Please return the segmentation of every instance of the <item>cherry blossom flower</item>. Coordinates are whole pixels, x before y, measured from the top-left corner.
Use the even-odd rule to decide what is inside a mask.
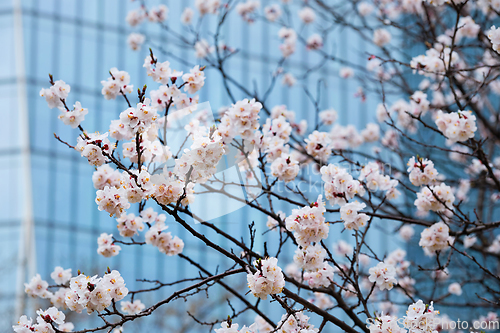
[[[439,222],[434,224],[430,227],[425,229],[421,234],[421,238],[419,244],[423,248],[425,253],[430,256],[435,254],[436,251],[441,251],[447,249],[449,246],[450,239],[449,232],[449,227],[443,222]]]
[[[462,289],[460,284],[456,282],[455,283],[451,283],[448,287],[448,292],[451,294],[459,296],[462,295]]]
[[[461,111],[449,113],[443,113],[440,109],[437,114],[435,122],[439,129],[443,134],[447,138],[452,142],[462,142],[474,137],[474,134],[477,129],[475,119],[476,121],[476,117],[469,111]]]
[[[303,7],[299,12],[299,16],[301,20],[302,20],[304,24],[309,24],[315,21],[316,17],[316,15],[313,9],[309,7]]]
[[[130,315],[132,315],[137,314],[141,312],[145,309],[145,305],[139,300],[134,300],[134,302],[126,301],[122,301],[121,304],[121,308],[122,312],[124,312]]]
[[[360,210],[366,207],[365,203],[360,203],[356,201],[347,203],[340,208],[341,219],[344,221],[344,225],[346,229],[351,230],[359,230],[360,227],[364,227],[369,219],[369,216],[363,213],[359,213]]]
[[[248,285],[253,295],[266,301],[268,295],[273,294],[277,294],[281,292],[285,285],[284,277],[281,268],[277,265],[278,259],[270,257],[270,258],[261,260],[261,259],[254,261],[254,265],[257,267],[257,271],[253,274],[249,273],[247,276]]]
[[[190,7],[186,7],[183,11],[182,15],[181,16],[181,21],[184,25],[188,25],[192,23],[192,18],[194,14],[194,12]]]
[[[289,182],[295,179],[299,171],[299,164],[296,160],[292,160],[291,157],[279,157],[273,161],[271,165],[271,171],[272,175],[280,180],[287,182]]]
[[[69,281],[70,280],[72,276],[71,272],[71,268],[66,270],[59,266],[57,266],[51,274],[51,278],[56,282],[56,284],[62,285]]]
[[[491,26],[490,30],[487,31],[487,35],[489,39],[492,44],[493,49],[498,52],[500,51],[500,28],[496,28],[493,24],[493,26]]]
[[[62,111],[60,115],[59,114],[59,119],[61,119],[65,125],[68,125],[74,128],[78,127],[84,119],[86,117],[84,116],[88,114],[88,109],[82,107],[80,102],[76,101],[74,105],[74,109],[71,111],[60,110]]]
[[[144,44],[146,38],[143,34],[137,33],[132,33],[128,35],[127,42],[130,48],[135,51],[138,50],[140,50],[142,45]]]
[[[434,164],[432,161],[418,157],[416,160],[413,156],[407,163],[408,168],[407,171],[409,174],[409,178],[413,185],[418,186],[427,185],[432,183],[437,179],[438,173],[434,166]]]
[[[167,18],[169,10],[167,6],[162,4],[159,5],[159,6],[151,8],[148,12],[147,15],[148,20],[152,22],[164,22]]]
[[[124,71],[120,71],[116,68],[111,68],[109,72],[111,76],[106,80],[100,81],[103,87],[101,92],[107,100],[111,99],[115,99],[120,94],[125,94],[133,92],[133,85],[130,85],[130,75]]]
[[[379,262],[376,266],[369,269],[369,281],[376,283],[380,290],[385,290],[383,289],[391,290],[397,282],[396,278],[396,270],[394,266],[383,262]]]
[[[24,283],[26,295],[27,294],[32,297],[49,298],[52,296],[52,293],[48,291],[48,284],[46,281],[42,280],[40,275],[36,274],[30,281],[29,283]]]
[[[291,215],[287,217],[285,221],[287,230],[294,232],[294,234],[299,245],[306,246],[313,242],[318,242],[322,239],[327,238],[329,230],[328,225],[325,221],[324,214],[326,210],[321,195],[319,195],[317,201],[310,206],[306,206],[299,209],[293,209]]]
[[[101,255],[105,257],[110,257],[118,255],[118,254],[121,249],[121,247],[113,243],[113,238],[112,234],[110,234],[102,233],[98,239],[98,247],[97,252]]]
[[[279,5],[275,4],[273,4],[264,8],[264,10],[265,16],[268,21],[273,22],[277,20],[281,15],[282,14]]]
[[[455,201],[455,197],[453,193],[451,188],[444,183],[434,186],[423,187],[420,192],[417,193],[417,198],[414,203],[418,210],[423,213],[426,213],[430,210],[437,212],[446,212],[446,210],[453,210],[453,202]]]
[[[373,37],[373,41],[376,45],[381,47],[386,45],[387,44],[391,41],[391,34],[385,29],[378,29],[374,31]]]
[[[71,89],[70,86],[63,81],[58,79],[50,88],[42,88],[40,92],[40,96],[45,98],[48,104],[49,108],[64,108],[62,100],[66,99]]]

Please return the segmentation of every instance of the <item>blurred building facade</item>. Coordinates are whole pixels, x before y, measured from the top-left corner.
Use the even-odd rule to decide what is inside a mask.
[[[137,2],[86,0],[8,0],[0,3],[0,39],[4,49],[0,63],[0,97],[4,126],[0,133],[0,166],[3,176],[0,182],[2,188],[0,226],[0,308],[3,314],[0,318],[0,332],[10,332],[17,315],[24,312],[34,317],[34,307],[47,306],[48,303],[28,300],[24,294],[24,284],[37,272],[48,281],[55,265],[73,269],[73,274],[79,269],[88,274],[101,274],[108,266],[122,272],[130,289],[141,286],[134,278],[155,279],[173,281],[190,273],[196,275],[197,270],[180,259],[163,255],[154,248],[142,247],[124,247],[120,255],[110,259],[97,255],[97,237],[103,232],[118,234],[115,220],[97,210],[91,177],[94,170],[79,154],[56,141],[52,133],[57,133],[62,139],[74,145],[77,133],[57,119],[58,111],[48,109],[45,100],[39,96],[40,89],[48,86],[48,72],[71,85],[70,101],[80,101],[89,111],[83,126],[89,131],[104,131],[126,106],[123,100],[107,101],[102,97],[100,81],[106,79],[110,68],[115,67],[129,72],[135,87],[151,82],[142,66],[148,47],[158,45],[168,49],[193,64],[197,62],[193,51],[170,44],[169,36],[156,25],[147,24],[133,30],[124,22],[128,10],[138,6]],[[280,56],[278,45],[277,29],[258,23],[248,26],[234,17],[225,25],[224,38],[228,45],[242,45],[241,50],[230,63],[229,70],[243,84],[253,89],[255,81],[259,87],[268,87],[274,67]],[[339,111],[341,124],[353,123],[361,128],[370,120],[363,105],[353,98],[356,83],[343,80],[338,76],[338,68],[327,65],[320,73],[312,75],[292,88],[278,85],[267,104],[285,104],[300,117],[313,123],[312,103],[303,91],[303,86],[315,91],[317,79],[323,79],[326,89],[321,102],[322,108],[334,108]],[[226,230],[248,237],[247,221],[254,220],[260,233],[265,230],[266,219],[260,215],[252,216],[244,208],[219,219]],[[230,104],[217,72],[208,70],[205,87],[200,91],[200,102],[209,102],[213,110]],[[201,262],[216,262],[216,256],[168,219],[171,233],[185,240],[185,252]],[[300,49],[284,69],[293,73],[295,69],[306,69],[317,59],[307,51]],[[180,25],[179,18],[185,6],[192,5],[193,1],[161,1],[170,8],[168,24]],[[129,50],[126,39],[131,30],[145,33],[151,42],[138,51]],[[334,42],[344,57],[348,56],[347,40],[352,45],[362,45],[344,34]],[[154,52],[162,61],[169,60],[172,67],[186,72],[189,68],[174,59],[168,59],[159,52]],[[174,329],[182,331],[183,323],[180,318]],[[158,297],[167,296],[170,289],[161,290]],[[142,327],[158,322],[152,319]],[[237,93],[236,98],[248,97]],[[359,54],[360,63],[365,55]]]

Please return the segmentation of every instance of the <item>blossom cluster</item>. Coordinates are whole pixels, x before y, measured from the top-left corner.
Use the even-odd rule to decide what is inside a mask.
[[[80,152],[81,156],[87,158],[90,165],[99,166],[103,165],[104,163],[108,161],[108,157],[111,153],[112,147],[113,147],[108,137],[108,133],[101,134],[95,133],[88,133],[84,132],[82,136],[78,136],[77,144],[74,149]]]
[[[158,203],[165,205],[172,203],[176,203],[180,199],[182,204],[186,206],[194,200],[194,183],[190,182],[187,186],[184,181],[176,177],[174,173],[164,170],[163,174],[154,174],[151,178],[151,182],[155,184],[153,196]]]
[[[56,107],[60,109],[64,109],[64,105],[63,101],[67,98],[69,93],[71,89],[70,86],[61,80],[57,80],[50,88],[42,88],[40,92],[40,96],[45,98],[48,105],[51,109]]]
[[[154,246],[158,248],[160,252],[165,254],[169,256],[180,254],[183,250],[184,246],[184,242],[177,236],[172,236],[170,232],[163,232],[169,227],[165,225],[166,216],[162,214],[155,213],[152,208],[148,208],[148,209],[141,212],[141,215],[146,222],[151,224],[154,223],[146,233],[145,235],[146,243]]]
[[[51,307],[44,311],[41,309],[36,311],[37,315],[36,322],[34,324],[32,318],[28,319],[26,315],[21,316],[17,324],[13,326],[14,332],[19,333],[39,332],[50,333],[56,333],[52,324],[56,324],[58,332],[68,332],[72,331],[74,327],[72,323],[68,322],[64,322],[66,318],[64,313],[60,311],[55,307]]]
[[[359,180],[354,180],[351,174],[345,169],[332,164],[329,165],[321,167],[320,171],[322,176],[322,180],[326,183],[324,184],[325,198],[329,201],[331,205],[337,205],[342,206],[346,204],[357,195],[364,196],[365,191]]]
[[[415,117],[424,116],[430,109],[430,102],[426,93],[419,91],[415,91],[410,97],[409,101],[402,99],[397,100],[387,109],[385,105],[381,104],[377,107],[377,120],[380,122],[386,121],[391,117],[395,117],[399,126],[404,129],[408,130],[411,134],[416,132],[418,123]]]
[[[252,0],[248,0],[245,2],[243,2],[236,5],[236,11],[243,19],[244,20],[250,23],[254,21],[253,15],[260,5],[260,1]]]
[[[112,234],[102,233],[99,237],[97,241],[98,242],[98,246],[97,253],[105,257],[110,257],[118,255],[121,249],[121,247],[115,244],[114,243],[113,236]]]
[[[489,39],[492,44],[492,48],[496,51],[500,53],[500,28],[497,28],[494,26],[493,25],[487,33],[487,35]]]
[[[293,209],[291,215],[287,217],[285,221],[287,230],[294,232],[294,235],[298,244],[302,246],[307,246],[312,242],[318,242],[328,237],[329,230],[328,225],[325,221],[324,213],[327,212],[321,195],[319,195],[317,201],[308,206],[297,209]]]
[[[416,282],[410,275],[410,267],[411,263],[405,259],[406,255],[406,251],[399,248],[389,254],[387,258],[383,261],[386,263],[395,267],[398,280],[398,285],[404,289],[405,294],[413,294],[415,290],[414,286]]]
[[[125,286],[125,282],[118,271],[114,270],[106,273],[103,277],[93,276],[88,276],[81,274],[71,279],[69,284],[70,288],[66,294],[66,305],[71,310],[80,313],[85,309],[89,314],[95,311],[100,312],[111,305],[112,301],[120,301],[128,294],[128,290]]]
[[[110,136],[117,140],[129,140],[135,137],[136,133],[144,133],[148,131],[158,118],[157,112],[155,107],[151,106],[151,100],[146,98],[143,102],[137,104],[136,108],[129,108],[121,113],[119,119],[111,121],[110,130]]]
[[[315,245],[311,245],[304,247],[299,246],[295,252],[294,261],[298,268],[304,269],[304,281],[308,283],[312,287],[319,287],[321,286],[328,287],[333,279],[334,273],[333,267],[328,264],[325,260],[326,252],[320,244],[316,243]]]
[[[425,253],[429,256],[435,254],[436,251],[441,251],[446,249],[449,247],[449,243],[452,243],[452,239],[449,234],[449,227],[443,222],[439,222],[434,224],[430,227],[423,230],[421,234],[421,238],[419,244],[423,248]]]
[[[36,274],[30,281],[29,283],[25,283],[25,290],[26,294],[32,297],[36,297],[50,299],[50,301],[55,307],[60,308],[66,308],[65,299],[66,301],[66,294],[69,289],[64,285],[72,278],[71,269],[64,269],[58,265],[51,274],[51,277],[57,285],[61,286],[56,292],[52,292],[48,290],[49,286],[48,282],[41,279],[40,275]]]
[[[289,156],[287,157],[279,157],[274,160],[271,165],[271,171],[272,175],[282,181],[289,182],[295,179],[298,174],[300,169],[299,162],[295,160]]]
[[[319,243],[314,245],[310,245],[306,247],[298,248],[297,249],[293,258],[294,261],[298,267],[307,270],[313,270],[319,268],[322,264],[326,255],[326,252]]]
[[[63,112],[59,115],[59,119],[62,120],[65,125],[69,125],[73,128],[77,128],[84,119],[86,114],[88,114],[88,109],[82,107],[80,102],[76,101],[74,105],[72,111],[60,110]]]
[[[103,190],[106,186],[113,187],[120,187],[122,180],[122,174],[119,170],[114,169],[108,164],[103,164],[97,168],[94,172],[92,176],[92,180],[94,185],[94,188],[98,190]]]
[[[386,192],[386,196],[389,200],[397,198],[401,194],[396,188],[399,183],[396,179],[391,179],[389,175],[384,175],[380,164],[375,162],[368,162],[361,170],[358,179],[365,182],[365,184],[368,190],[373,191],[381,190]]]
[[[102,190],[98,190],[96,193],[96,197],[95,202],[97,203],[99,211],[106,211],[112,216],[120,217],[123,212],[130,207],[130,203],[127,199],[127,194],[126,189],[107,186]]]
[[[407,164],[408,168],[407,171],[409,174],[409,178],[412,184],[416,186],[428,185],[432,183],[436,180],[438,173],[434,166],[434,164],[431,160],[425,159],[419,157],[418,156],[416,160],[415,157],[411,157]]]
[[[383,289],[391,290],[397,282],[396,277],[396,270],[394,266],[385,262],[379,262],[376,266],[369,269],[369,275],[370,273],[369,280],[371,282],[376,283],[380,290],[385,290]]]
[[[475,132],[477,129],[475,120],[476,118],[471,111],[461,111],[449,113],[443,113],[440,109],[437,113],[436,119],[435,121],[438,128],[443,134],[451,142],[462,142],[474,137]]]
[[[306,142],[306,150],[309,155],[317,159],[322,162],[326,162],[331,154],[331,139],[329,134],[325,132],[315,131],[309,135],[304,141]]]
[[[359,201],[354,201],[341,206],[340,210],[340,214],[341,218],[344,222],[345,228],[349,230],[359,230],[360,228],[365,226],[369,219],[369,216],[363,213],[359,213],[359,211],[366,207],[366,204],[357,202]]]
[[[131,315],[137,314],[141,312],[145,309],[145,305],[139,300],[136,300],[132,302],[128,301],[122,301],[121,304],[121,310],[125,313]]]
[[[455,201],[455,197],[451,188],[444,183],[442,183],[439,185],[424,187],[417,194],[417,198],[414,203],[418,210],[420,212],[425,214],[430,210],[441,213],[449,210],[453,210],[453,202]]]
[[[302,312],[295,312],[297,313],[283,315],[277,326],[281,328],[276,332],[283,333],[317,333],[319,330],[309,323],[309,317]]]
[[[381,47],[387,45],[391,40],[391,35],[389,31],[385,29],[376,29],[373,34],[373,41],[377,46]]]
[[[403,318],[403,327],[400,326],[400,323],[397,316],[382,315],[367,321],[369,323],[368,328],[371,333],[389,332],[396,333],[404,333],[408,331],[414,333],[433,333],[438,332],[438,324],[442,322],[442,320],[436,318],[440,311],[435,311],[432,301],[429,305],[424,304],[422,300],[420,300],[409,306],[405,316]]]
[[[364,136],[366,136],[367,142],[372,142],[377,140],[379,135],[379,129],[378,125],[372,123],[368,123],[366,128],[362,131],[362,134],[360,134],[354,125],[340,126],[342,125],[337,124],[333,126],[329,133],[330,139],[331,140],[330,145],[330,149],[342,149],[355,148],[361,145],[364,141]]]
[[[216,130],[206,135],[201,134],[202,129],[200,127],[194,136],[194,141],[191,147],[191,150],[185,150],[183,155],[178,159],[176,159],[176,163],[174,173],[184,181],[188,181],[188,177],[190,182],[204,182],[216,172],[216,167],[225,152],[224,145],[221,137]]]
[[[139,33],[130,33],[128,37],[127,38],[127,42],[130,48],[135,51],[135,50],[139,50],[146,39],[144,35]]]
[[[222,137],[224,143],[228,143],[239,134],[242,138],[251,141],[255,139],[254,134],[255,130],[257,130],[259,126],[258,119],[259,121],[259,112],[262,108],[262,104],[253,100],[244,99],[233,104],[221,119],[221,123],[218,127],[218,131]]]
[[[117,68],[111,68],[109,72],[111,76],[106,80],[100,81],[103,87],[101,92],[106,99],[116,99],[117,96],[121,94],[125,95],[126,94],[132,93],[133,89],[133,85],[130,85],[130,76],[127,72],[118,70]]]
[[[314,287],[328,287],[332,283],[334,275],[334,269],[331,265],[324,261],[321,267],[316,269],[304,272],[304,281],[308,283],[309,286]]]
[[[169,8],[165,5],[161,4],[156,7],[154,7],[146,11],[142,6],[136,9],[129,11],[126,17],[126,21],[129,25],[133,27],[138,25],[142,23],[144,19],[148,19],[151,22],[162,22],[166,20],[168,16]]]
[[[284,27],[279,30],[278,35],[283,41],[283,43],[279,46],[282,53],[283,57],[288,57],[294,53],[295,53],[296,48],[297,34],[293,29]]]
[[[449,46],[444,46],[440,43],[436,43],[435,47],[426,51],[425,55],[421,55],[414,57],[410,63],[410,66],[421,75],[434,79],[445,74],[446,71],[449,66],[454,67],[458,66],[461,60],[460,57],[456,51],[452,51]]]
[[[135,235],[139,235],[139,232],[144,230],[144,224],[142,219],[140,216],[136,216],[132,213],[128,214],[124,214],[120,216],[120,217],[116,219],[118,223],[117,227],[121,236],[126,237],[132,237]]]
[[[273,22],[275,21],[281,16],[282,12],[280,6],[277,4],[271,4],[273,5],[266,6],[264,9],[264,14],[267,20],[271,22]]]
[[[429,305],[424,304],[422,300],[420,300],[415,303],[411,304],[408,309],[404,318],[404,326],[411,329],[416,333],[437,332],[436,330],[438,322],[439,322],[436,317],[439,313],[439,311],[435,311],[432,301]]]
[[[262,128],[262,136],[258,145],[262,151],[266,154],[266,159],[271,162],[285,154],[289,152],[289,146],[286,144],[289,140],[292,130],[291,126],[284,116],[279,116],[276,118],[268,118]]]
[[[51,276],[56,283],[60,287],[58,291],[54,293],[48,291],[48,283],[40,278],[39,274],[35,275],[29,283],[25,283],[25,292],[30,296],[50,299],[56,310],[59,308],[67,309],[80,313],[85,309],[89,314],[95,311],[100,312],[110,305],[112,301],[120,301],[128,294],[128,290],[125,286],[125,283],[119,272],[115,270],[109,270],[103,277],[93,276],[88,276],[79,273],[77,277],[72,277],[71,269],[65,269],[57,266]],[[52,315],[57,315],[57,311],[48,309],[53,313],[48,313],[51,317],[53,322],[57,323]],[[62,314],[62,320],[64,320],[64,314]],[[48,323],[51,321],[44,320]]]
[[[278,259],[273,257],[265,259],[259,259],[253,262],[257,269],[255,273],[248,273],[247,276],[248,287],[254,296],[266,300],[268,295],[277,294],[281,292],[285,285],[284,276],[281,269],[278,265]]]

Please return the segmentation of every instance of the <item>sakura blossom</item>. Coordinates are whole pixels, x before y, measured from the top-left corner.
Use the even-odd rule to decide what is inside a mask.
[[[275,257],[262,260],[258,260],[254,262],[254,266],[256,266],[257,270],[254,274],[249,273],[247,276],[248,286],[254,296],[263,299],[261,300],[266,300],[268,295],[277,294],[281,292],[285,285],[285,282],[281,268],[277,264],[278,261]]]
[[[433,183],[438,175],[438,173],[434,166],[434,164],[432,161],[425,159],[412,157],[407,163],[408,167],[407,171],[409,174],[409,178],[413,185],[418,186],[427,185]]]
[[[286,182],[293,181],[296,177],[300,169],[298,161],[293,160],[289,157],[285,158],[283,157],[279,157],[273,161],[271,165],[271,169],[272,175],[276,177],[280,180],[282,180]]]
[[[127,41],[129,46],[132,50],[137,51],[135,50],[140,50],[145,41],[145,37],[143,34],[137,33],[132,33],[128,36]]]
[[[418,210],[424,213],[428,212],[430,210],[437,212],[444,212],[453,210],[453,202],[455,201],[455,197],[450,187],[443,183],[439,185],[426,187],[421,189],[421,191],[417,194],[417,198],[414,203]]]
[[[328,237],[329,229],[324,217],[325,209],[325,205],[322,200],[322,196],[319,195],[317,201],[308,206],[292,210],[292,215],[288,216],[285,221],[287,230],[294,232],[297,242],[301,245],[306,246],[313,242],[317,242]]]
[[[369,216],[363,213],[359,213],[360,210],[366,207],[365,203],[360,203],[356,201],[345,204],[340,209],[341,218],[344,222],[345,229],[353,230],[359,230],[359,228],[364,227],[369,220]]]
[[[446,114],[439,110],[436,117],[436,124],[445,137],[449,139],[452,142],[462,142],[474,137],[474,133],[475,133],[477,129],[475,119],[476,121],[476,117],[469,111],[462,111],[451,113]]]
[[[59,115],[59,119],[61,119],[65,125],[68,125],[74,128],[78,127],[84,119],[86,114],[88,114],[88,109],[82,107],[80,102],[77,101],[74,105],[74,109],[71,111],[64,111]]]
[[[122,301],[121,304],[121,310],[126,313],[132,315],[137,314],[141,312],[145,309],[145,305],[139,300],[136,300],[132,302],[128,301]]]
[[[439,222],[426,229],[421,233],[421,238],[419,244],[424,250],[427,255],[433,255],[437,251],[441,251],[447,249],[451,240],[449,234],[449,227],[443,222]]]
[[[110,257],[118,255],[121,249],[121,247],[115,244],[114,245],[113,236],[114,235],[110,234],[102,233],[98,239],[97,241],[98,243],[98,247],[97,252],[101,255],[105,257]]]
[[[70,92],[71,87],[62,80],[58,80],[49,88],[42,88],[40,92],[40,96],[45,98],[48,104],[49,108],[64,108],[63,102],[68,96]]]
[[[51,274],[51,278],[56,282],[56,284],[62,285],[69,281],[70,280],[72,276],[71,272],[71,268],[67,269],[63,269],[62,267],[58,266],[57,266]]]
[[[352,176],[344,169],[332,164],[327,166],[323,166],[320,170],[322,177],[322,179],[325,183],[324,187],[325,193],[325,198],[329,201],[331,205],[337,205],[342,206],[349,202],[349,200],[353,199],[355,195],[363,195],[365,191],[361,184],[358,180],[354,180]]]
[[[378,46],[383,46],[387,44],[391,41],[391,34],[385,29],[378,29],[374,31],[373,38],[373,42]]]
[[[383,289],[391,290],[397,282],[396,277],[395,279],[396,274],[396,270],[395,270],[394,266],[387,264],[383,262],[379,262],[375,267],[370,268],[369,272],[370,274],[369,281],[376,283],[376,284],[380,290],[385,290]]]
[[[130,85],[130,76],[127,72],[118,70],[117,68],[111,68],[109,71],[110,77],[105,81],[100,81],[103,87],[101,92],[106,99],[116,99],[117,96],[121,94],[125,95],[131,93],[133,89],[133,85]]]

